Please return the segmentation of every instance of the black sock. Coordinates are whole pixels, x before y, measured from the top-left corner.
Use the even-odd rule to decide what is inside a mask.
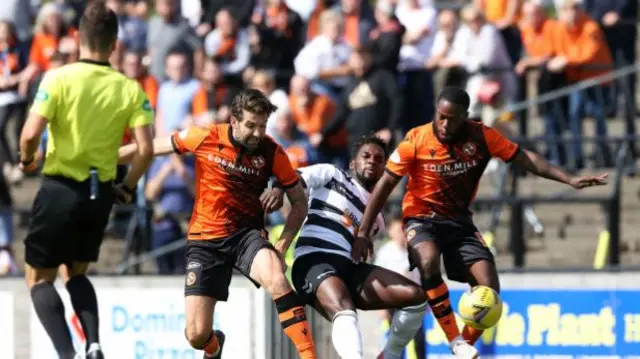
[[[51,340],[60,358],[68,359],[72,359],[76,353],[72,341],[70,330],[65,319],[65,309],[62,300],[52,284],[47,282],[34,285],[30,292],[34,308],[39,319]]]
[[[66,287],[70,295],[72,304],[75,312],[80,322],[86,337],[87,352],[90,345],[99,342],[99,323],[97,297],[93,286],[85,275],[79,275],[73,277],[67,282]]]

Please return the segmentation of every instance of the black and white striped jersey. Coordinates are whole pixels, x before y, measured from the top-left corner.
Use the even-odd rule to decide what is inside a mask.
[[[309,202],[309,209],[307,218],[302,227],[295,249],[295,258],[308,254],[318,252],[336,254],[351,258],[351,246],[362,220],[365,208],[370,197],[370,193],[355,179],[334,165],[326,164],[319,164],[299,169],[297,170],[306,185]],[[383,217],[379,214],[372,230],[374,235],[385,227]]]

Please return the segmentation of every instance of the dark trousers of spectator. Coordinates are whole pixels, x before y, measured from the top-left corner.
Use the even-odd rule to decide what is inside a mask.
[[[426,334],[425,330],[424,325],[421,325],[417,332],[415,334],[413,339],[414,347],[415,354],[417,359],[427,359],[426,353],[427,349]],[[392,318],[396,310],[391,310],[391,316]]]
[[[634,64],[636,60],[636,44],[638,32],[635,24],[620,24],[615,26],[602,28],[608,45],[612,54],[616,68],[620,68]],[[606,109],[613,112],[616,108],[618,96],[621,92],[624,96],[624,91],[629,90],[635,106],[636,80],[636,75],[633,73],[626,77],[625,81],[618,81],[615,86],[611,86],[610,97],[612,107]],[[626,90],[624,86],[628,86]]]
[[[163,246],[178,240],[183,240],[183,234],[178,224],[171,220],[166,219],[161,222],[170,221],[171,225],[166,225],[167,223],[154,224],[152,230],[152,250]],[[158,274],[184,274],[186,271],[185,249],[181,249],[160,256],[156,258],[156,264],[158,268]]]
[[[567,164],[567,154],[564,145],[558,141],[567,127],[568,109],[568,98],[564,96],[547,102],[539,104],[539,112],[544,121],[545,135],[547,138],[547,157],[553,164],[564,166]],[[558,89],[564,87],[567,83],[564,74],[553,73],[543,68],[540,73],[538,81],[538,94],[541,95]]]
[[[401,72],[399,78],[399,86],[402,92],[405,103],[404,122],[399,126],[402,130],[404,135],[408,130],[431,121],[435,112],[435,98],[433,90],[433,82],[432,75],[429,71],[423,70],[410,70]]]
[[[606,139],[607,133],[607,125],[605,115],[605,95],[609,90],[609,86],[596,86],[584,90],[573,92],[569,97],[569,121],[568,125],[572,138],[570,147],[570,151],[575,169],[580,169],[584,167],[584,157],[580,137],[583,135],[582,126],[583,119],[588,115],[595,120],[595,134],[598,139],[595,144],[596,154],[595,158],[598,166],[611,167],[613,163],[610,149]]]
[[[12,104],[0,107],[0,137],[0,161],[9,163],[13,165],[16,165],[18,161],[18,150],[12,150],[9,144],[9,136],[13,136],[13,141],[18,142],[21,134],[22,128],[26,119],[26,102],[19,102],[21,103]],[[14,133],[8,134],[9,124],[13,118],[15,121]]]
[[[501,35],[508,53],[511,60],[512,64],[516,64],[520,58],[522,51],[522,45],[520,31],[517,26],[510,26],[500,30]]]

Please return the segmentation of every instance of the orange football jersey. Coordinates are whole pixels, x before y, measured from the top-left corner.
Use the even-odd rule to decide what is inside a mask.
[[[176,152],[181,154],[190,152],[195,155],[195,176],[196,190],[194,207],[187,238],[191,240],[213,240],[227,237],[245,228],[263,229],[264,225],[264,213],[259,197],[267,187],[270,176],[275,176],[284,187],[294,186],[299,180],[297,172],[293,169],[287,155],[282,148],[269,137],[265,137],[257,149],[250,151],[234,140],[231,134],[231,127],[227,124],[219,124],[207,129],[193,127],[172,134],[172,142]]]
[[[387,172],[397,177],[409,174],[409,181],[403,203],[403,218],[436,217],[454,219],[470,216],[469,205],[474,198],[482,175],[490,159],[495,156],[505,161],[513,160],[518,150],[518,146],[504,137],[495,130],[480,123],[467,121],[451,143],[441,143],[436,136],[433,123],[417,127],[410,131],[389,158],[386,168]]]

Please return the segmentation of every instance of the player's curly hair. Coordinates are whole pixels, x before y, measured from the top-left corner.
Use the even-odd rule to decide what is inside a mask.
[[[111,51],[117,40],[118,28],[118,20],[116,14],[107,7],[104,0],[92,0],[87,6],[80,20],[79,32],[81,44],[91,50],[103,53]]]
[[[243,89],[241,92],[234,96],[231,107],[231,114],[240,121],[242,120],[243,110],[258,115],[264,115],[268,116],[277,110],[277,107],[260,91],[256,89]]]
[[[373,134],[366,136],[362,136],[354,145],[352,149],[351,158],[354,159],[357,155],[362,147],[368,144],[376,145],[382,148],[384,153],[385,159],[388,158],[389,153],[389,149],[387,143],[377,136]]]

